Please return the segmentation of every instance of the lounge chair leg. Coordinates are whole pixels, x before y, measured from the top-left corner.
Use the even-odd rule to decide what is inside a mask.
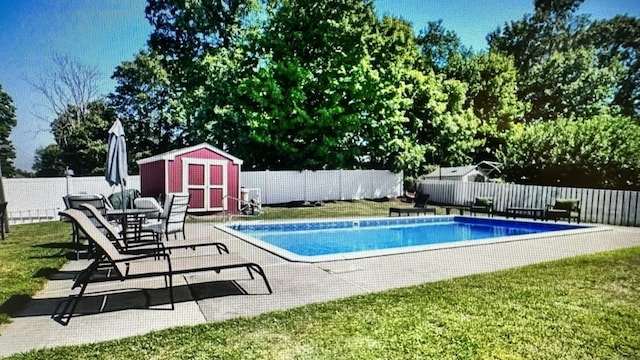
[[[269,294],[272,294],[272,289],[266,277],[266,275],[261,267],[257,264],[251,264],[247,266],[247,270],[248,269],[252,279],[254,279],[254,277],[251,271],[252,270],[258,273],[263,279],[266,286],[268,290]]]
[[[174,310],[175,308],[175,302],[173,288],[172,275],[165,275],[165,284],[168,288],[169,290],[170,300],[171,306],[171,310]],[[168,286],[167,285],[168,282]]]

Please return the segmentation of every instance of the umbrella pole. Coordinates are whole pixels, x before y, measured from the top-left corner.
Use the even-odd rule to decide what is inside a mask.
[[[121,203],[122,209],[124,212],[125,208],[126,210],[125,201],[124,184],[121,181]]]

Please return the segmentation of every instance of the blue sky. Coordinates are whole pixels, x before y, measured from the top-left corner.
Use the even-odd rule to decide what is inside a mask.
[[[0,83],[4,91],[11,96],[17,109],[18,125],[13,131],[11,137],[17,151],[16,166],[26,170],[31,169],[36,148],[53,143],[53,138],[49,133],[49,125],[42,117],[53,120],[47,108],[47,101],[30,86],[27,79],[35,80],[53,67],[53,54],[61,54],[98,69],[103,77],[101,92],[105,95],[114,89],[114,82],[109,78],[117,65],[124,61],[132,60],[137,52],[144,48],[151,28],[144,16],[145,0],[0,0]],[[475,50],[486,49],[486,35],[509,21],[521,19],[524,14],[533,12],[533,0],[373,0],[379,15],[389,14],[406,20],[412,23],[417,34],[430,21],[442,20],[445,28],[456,32],[465,46],[470,46]],[[610,18],[620,13],[640,17],[640,0],[586,0],[581,7],[581,13],[592,14],[593,19]]]

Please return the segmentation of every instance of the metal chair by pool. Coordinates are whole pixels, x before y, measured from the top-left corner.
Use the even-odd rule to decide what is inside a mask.
[[[493,217],[493,204],[494,200],[493,197],[476,197],[474,203],[470,206],[469,210],[472,215],[476,213],[485,213],[492,217]]]
[[[558,198],[553,205],[549,204],[546,209],[545,214],[545,219],[551,219],[555,220],[560,219],[566,219],[571,223],[571,219],[575,219],[580,224],[580,216],[581,212],[579,199],[570,199]]]
[[[81,210],[69,209],[58,213],[62,216],[70,219],[94,242],[101,255],[86,268],[77,275],[72,288],[80,287],[79,294],[71,297],[60,304],[51,317],[65,326],[69,321],[79,300],[83,295],[90,282],[121,280],[154,277],[164,277],[165,285],[169,292],[171,309],[175,309],[175,303],[173,289],[173,275],[198,272],[212,271],[219,272],[224,269],[241,268],[246,268],[251,278],[254,279],[254,272],[262,277],[269,293],[273,293],[271,287],[262,268],[257,264],[249,261],[236,254],[207,255],[172,258],[169,254],[155,253],[151,254],[133,255],[121,253],[114,245],[91,221]],[[93,278],[94,273],[106,262],[111,265],[111,271],[103,278]],[[64,304],[63,310],[59,313],[60,307]]]
[[[156,233],[159,239],[163,234],[168,241],[168,235],[173,233],[175,239],[177,233],[182,233],[184,241],[186,239],[185,230],[185,222],[190,199],[190,194],[169,194],[165,200],[165,202],[162,215],[157,220],[146,223],[142,225],[142,230],[150,230]]]
[[[414,206],[412,207],[393,207],[389,208],[389,216],[395,213],[399,216],[406,214],[408,217],[410,214],[414,214],[418,215],[421,214],[425,214],[431,213],[435,215],[436,213],[436,208],[428,206],[429,194],[421,194],[419,193],[415,199]]]

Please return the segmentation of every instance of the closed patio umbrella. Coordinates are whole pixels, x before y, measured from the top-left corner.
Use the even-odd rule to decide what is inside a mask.
[[[122,193],[124,193],[124,189],[128,175],[128,170],[126,144],[125,135],[123,127],[120,120],[116,120],[111,127],[109,131],[107,159],[106,163],[105,176],[106,180],[111,186],[120,184]],[[122,204],[124,210],[125,203],[123,200]]]

